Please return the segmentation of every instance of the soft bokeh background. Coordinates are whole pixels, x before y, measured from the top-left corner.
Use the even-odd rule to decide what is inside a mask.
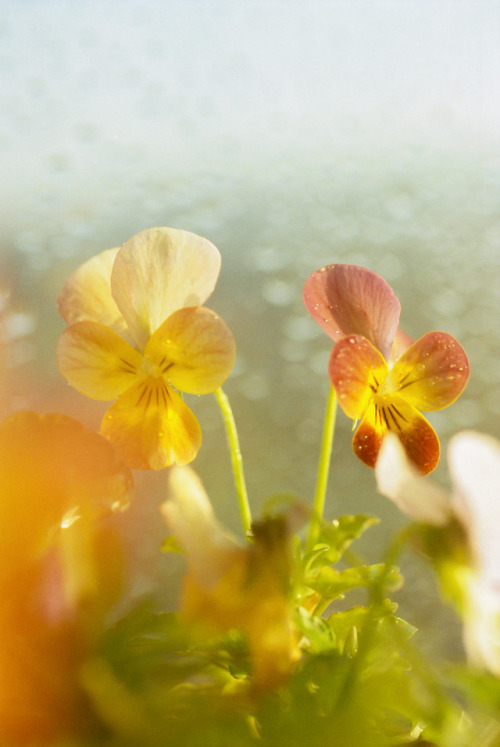
[[[470,427],[500,437],[500,303],[500,6],[497,1],[425,0],[403,1],[233,0],[21,1],[0,0],[0,257],[1,415],[23,407],[64,411],[97,428],[104,408],[68,389],[57,371],[53,350],[63,325],[56,312],[56,296],[65,277],[94,252],[120,244],[140,229],[165,224],[206,235],[222,250],[222,278],[210,302],[234,331],[239,351],[235,372],[226,385],[239,427],[249,490],[256,515],[267,496],[287,491],[311,500],[328,382],[325,374],[330,341],[305,314],[300,293],[308,273],[329,262],[364,264],[386,277],[402,300],[402,327],[415,337],[435,328],[455,334],[469,352],[473,372],[466,392],[455,406],[429,417],[441,435],[444,450],[452,433]],[[373,474],[351,455],[351,423],[340,412],[326,513],[373,512],[384,519],[363,545],[368,559],[376,560],[402,517],[375,492]],[[137,591],[146,590],[159,574],[165,588],[175,585],[169,558],[156,559],[163,532],[155,508],[165,489],[165,475],[139,475],[132,539]],[[212,396],[191,401],[205,433],[196,465],[222,518],[238,530],[238,518],[221,420]],[[405,559],[406,587],[398,596],[403,614],[452,652],[456,638],[450,615],[436,616],[436,597],[423,564]],[[447,482],[445,459],[435,477]]]

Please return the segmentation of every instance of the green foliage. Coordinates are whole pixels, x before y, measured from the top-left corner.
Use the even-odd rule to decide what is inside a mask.
[[[179,747],[239,745],[243,747],[318,746],[361,747],[417,743],[421,734],[442,735],[451,722],[455,728],[460,714],[439,678],[422,665],[410,642],[416,628],[395,615],[397,606],[386,597],[403,583],[398,569],[383,564],[354,566],[339,570],[331,564],[339,561],[352,542],[376,522],[368,516],[346,516],[322,528],[321,539],[312,552],[301,555],[300,544],[296,544],[295,617],[299,655],[293,673],[280,688],[264,692],[255,691],[252,681],[252,664],[245,638],[236,628],[222,636],[207,636],[176,613],[157,613],[151,600],[138,605],[107,631],[101,642],[99,657],[85,668],[83,680],[102,722],[101,744],[116,747],[160,745]],[[325,607],[347,596],[351,590],[365,588],[369,604],[320,614]],[[314,604],[307,604],[314,594]]]

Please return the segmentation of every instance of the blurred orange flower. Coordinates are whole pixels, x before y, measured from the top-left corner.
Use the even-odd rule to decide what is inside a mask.
[[[41,744],[57,736],[87,728],[90,716],[85,697],[78,684],[78,669],[102,623],[102,616],[116,598],[123,582],[123,557],[119,538],[107,521],[108,515],[128,505],[132,484],[130,472],[104,438],[83,428],[80,423],[68,417],[54,414],[42,415],[28,411],[14,414],[0,426],[0,550],[2,557],[0,581],[0,740],[2,744]]]
[[[60,313],[70,326],[60,336],[57,351],[59,368],[67,380],[82,393],[94,399],[116,401],[108,410],[102,422],[101,433],[112,441],[133,469],[161,469],[174,463],[186,464],[195,458],[201,443],[201,431],[197,420],[178,393],[205,394],[213,391],[225,381],[234,364],[235,347],[232,335],[222,319],[202,305],[214,289],[220,267],[220,255],[216,247],[205,239],[187,232],[168,228],[155,228],[140,232],[119,248],[107,250],[87,261],[66,281],[59,298]]]

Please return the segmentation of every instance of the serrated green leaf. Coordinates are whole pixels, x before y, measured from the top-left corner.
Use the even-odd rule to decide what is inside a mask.
[[[316,575],[306,577],[305,582],[308,586],[319,593],[323,598],[332,600],[341,598],[351,589],[362,587],[370,587],[376,584],[381,584],[385,590],[394,591],[401,587],[403,580],[398,568],[394,567],[387,568],[384,563],[367,566],[365,565],[346,569],[340,571],[329,566],[322,566]]]
[[[309,569],[317,565],[335,565],[350,545],[370,527],[379,523],[379,518],[367,515],[344,515],[334,520],[330,523],[322,523],[317,542],[311,553],[307,554],[304,559],[304,566]]]
[[[323,653],[332,651],[336,649],[337,645],[334,632],[326,620],[318,616],[311,615],[303,608],[301,607],[296,610],[296,622],[297,626],[301,632],[307,639],[309,643],[308,647],[308,651],[314,653]]]

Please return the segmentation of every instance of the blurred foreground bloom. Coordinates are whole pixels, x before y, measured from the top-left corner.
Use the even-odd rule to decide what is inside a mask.
[[[368,269],[352,265],[334,264],[322,268],[309,276],[304,289],[304,302],[310,314],[336,343],[329,361],[329,377],[338,395],[340,406],[349,418],[362,421],[354,434],[353,449],[357,456],[370,467],[374,467],[383,437],[389,430],[396,433],[410,458],[423,475],[432,471],[439,461],[440,445],[435,431],[420,411],[440,410],[453,403],[465,388],[469,375],[469,363],[465,352],[456,339],[443,332],[429,332],[414,343],[399,327],[400,304],[392,289],[384,279]]]
[[[122,584],[122,554],[119,539],[107,522],[107,516],[128,505],[132,485],[130,472],[104,438],[87,430],[72,418],[56,414],[40,415],[34,412],[19,412],[7,419],[0,427],[0,598],[0,743],[5,744],[43,744],[61,735],[83,731],[91,725],[89,709],[78,682],[79,666],[101,623],[102,615],[115,600]]]
[[[216,518],[209,500],[197,475],[189,467],[176,467],[169,473],[169,498],[162,506],[162,513],[169,528],[187,553],[188,573],[184,582],[181,611],[187,619],[196,622],[210,634],[222,634],[236,627],[245,634],[251,655],[253,680],[257,689],[270,689],[279,685],[290,673],[297,656],[297,640],[291,620],[292,609],[289,597],[290,571],[290,554],[288,530],[284,519],[272,519],[253,526],[255,544],[245,547],[241,546],[225,531]]]
[[[112,441],[133,469],[161,469],[174,463],[186,464],[195,458],[201,443],[201,431],[197,420],[176,390],[192,394],[205,394],[213,391],[225,381],[234,364],[235,348],[232,334],[220,317],[202,305],[214,289],[220,268],[220,255],[216,247],[205,239],[187,232],[168,228],[153,228],[136,234],[120,248],[106,250],[85,263],[66,281],[59,298],[60,313],[69,325],[58,341],[57,358],[60,371],[74,387],[91,399],[117,400],[108,410],[102,422],[101,433]]]
[[[395,502],[404,513],[419,522],[437,527],[437,535],[431,531],[423,535],[425,549],[435,562],[445,590],[459,609],[464,621],[464,643],[469,659],[473,664],[484,667],[500,678],[500,544],[498,538],[500,467],[500,443],[489,436],[465,431],[454,436],[449,443],[448,461],[453,487],[451,495],[429,479],[422,478],[416,471],[396,438],[389,434],[384,440],[375,470],[378,487],[381,493]]]

